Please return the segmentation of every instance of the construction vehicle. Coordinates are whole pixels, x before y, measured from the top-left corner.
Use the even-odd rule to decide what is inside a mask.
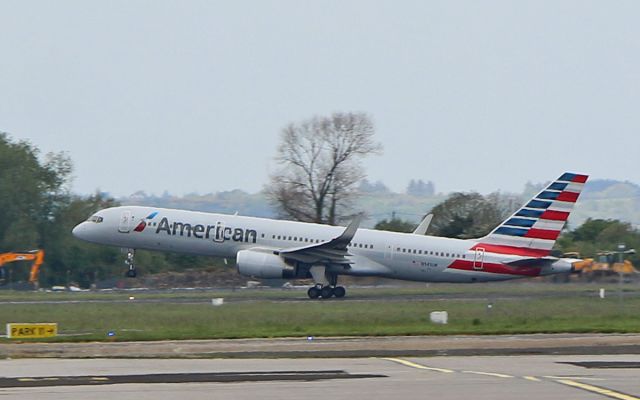
[[[44,259],[44,250],[31,250],[33,251],[19,252],[14,252],[0,253],[0,284],[4,284],[5,279],[4,278],[5,274],[4,269],[5,264],[12,262],[23,261],[33,261],[29,276],[29,281],[37,290],[39,271]]]
[[[638,272],[629,260],[624,260],[620,262],[620,252],[604,251],[597,253],[595,258],[586,258],[573,264],[575,272],[586,278],[590,281],[603,278],[622,275],[624,277],[629,278]],[[563,257],[581,258],[579,253],[565,253]]]

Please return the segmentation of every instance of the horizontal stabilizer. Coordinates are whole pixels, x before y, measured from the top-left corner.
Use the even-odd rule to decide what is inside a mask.
[[[519,258],[514,260],[504,261],[501,263],[514,267],[523,267],[542,266],[549,265],[553,263],[559,259],[555,257],[528,257],[526,258]]]

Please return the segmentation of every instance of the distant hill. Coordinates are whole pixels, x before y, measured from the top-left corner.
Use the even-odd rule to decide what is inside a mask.
[[[198,211],[226,213],[273,218],[278,215],[262,193],[248,193],[241,190],[233,190],[203,195],[191,194],[179,197],[166,193],[161,196],[151,196],[139,191],[128,197],[118,199],[123,205],[142,205],[169,208],[177,208]],[[640,186],[634,183],[611,180],[593,180],[588,182],[576,208],[569,222],[570,227],[574,228],[580,225],[588,218],[615,219],[631,223],[635,228],[640,228]],[[376,190],[371,186],[367,186],[362,192],[354,208],[366,212],[367,218],[363,223],[363,227],[373,227],[378,221],[395,216],[405,220],[417,222],[436,205],[445,200],[449,194],[435,194],[430,190],[422,192],[415,190],[411,193],[423,193],[423,195],[390,192],[384,185],[379,185],[380,190]],[[528,183],[521,194],[514,194],[521,197],[523,202],[545,185]]]

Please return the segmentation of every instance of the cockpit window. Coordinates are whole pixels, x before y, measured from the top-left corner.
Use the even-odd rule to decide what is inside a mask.
[[[103,222],[103,217],[95,215],[92,215],[92,216],[88,218],[89,223],[90,222],[99,223]]]

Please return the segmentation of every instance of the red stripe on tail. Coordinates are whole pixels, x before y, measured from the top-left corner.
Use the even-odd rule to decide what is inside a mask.
[[[525,237],[529,238],[542,239],[552,240],[556,240],[560,233],[560,231],[559,231],[540,229],[531,228],[525,235]]]
[[[584,183],[587,181],[588,177],[587,175],[576,175],[572,180],[572,182],[579,183]]]
[[[579,197],[579,193],[576,192],[562,191],[556,199],[558,201],[570,202],[575,203]]]
[[[552,210],[547,210],[538,218],[546,220],[562,221],[566,221],[568,218],[570,214],[569,212],[558,211]]]

